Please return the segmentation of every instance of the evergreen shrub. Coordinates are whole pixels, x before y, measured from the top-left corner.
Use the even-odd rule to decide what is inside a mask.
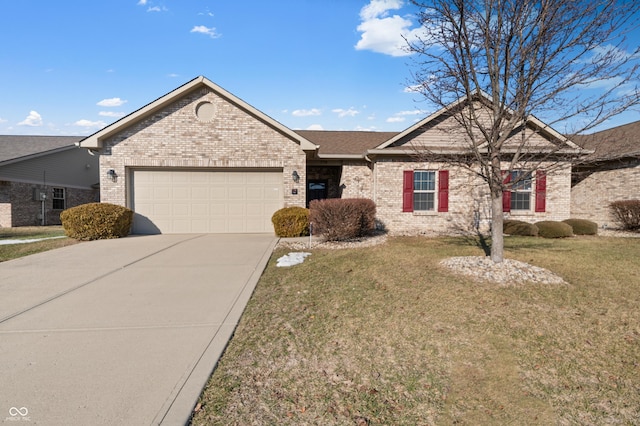
[[[546,238],[562,238],[574,236],[572,227],[568,224],[563,222],[555,221],[542,221],[535,224],[538,228],[539,232],[539,236]]]
[[[503,234],[522,236],[538,236],[539,231],[536,225],[527,222],[516,220],[504,220],[503,225]]]
[[[275,212],[271,219],[274,226],[274,231],[278,237],[289,238],[307,236],[309,235],[309,210],[301,207],[285,207]]]
[[[597,223],[588,220],[582,219],[567,219],[562,222],[569,224],[572,228],[575,235],[597,235],[598,227]]]
[[[106,203],[89,203],[70,208],[63,211],[60,215],[61,222],[66,235],[77,240],[88,241],[86,240],[108,239],[126,237],[130,232],[133,221],[133,211],[125,207],[118,205]]]

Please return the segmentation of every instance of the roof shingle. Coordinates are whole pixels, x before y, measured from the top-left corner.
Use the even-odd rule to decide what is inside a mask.
[[[296,133],[313,143],[320,146],[318,153],[321,155],[364,155],[368,149],[373,149],[399,133],[395,132],[348,131],[299,130]]]
[[[599,160],[615,159],[640,156],[640,121],[636,121],[628,124],[587,135],[578,135],[571,137],[572,141],[586,149],[595,151],[588,159]]]
[[[4,162],[43,153],[49,151],[71,146],[80,141],[83,137],[69,136],[33,136],[11,135],[0,135],[0,164]]]

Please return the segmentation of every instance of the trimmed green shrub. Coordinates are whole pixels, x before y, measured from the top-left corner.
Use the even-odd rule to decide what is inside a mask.
[[[538,228],[539,232],[539,236],[546,238],[562,238],[569,237],[573,236],[573,231],[572,227],[568,224],[563,222],[553,221],[542,221],[535,224]]]
[[[597,223],[588,220],[582,219],[567,219],[562,222],[569,224],[572,228],[575,235],[597,235],[598,227]]]
[[[77,240],[86,240],[108,239],[126,237],[130,232],[133,220],[133,211],[125,207],[107,203],[88,203],[64,210],[60,215],[61,222],[66,235]]]
[[[538,236],[539,231],[536,225],[527,222],[516,220],[504,220],[503,225],[503,233],[510,235],[525,236]]]
[[[369,234],[374,230],[376,225],[375,221],[376,209],[375,203],[369,199],[327,199],[325,200],[315,200],[310,203],[310,219],[315,233],[321,234],[329,241],[338,241],[351,239],[361,237]]]
[[[625,200],[621,201],[616,201],[611,203],[609,207],[612,215],[616,223],[624,230],[636,231],[640,230],[640,200]]]
[[[294,237],[309,236],[309,210],[301,207],[287,207],[279,210],[274,213],[271,220],[274,226],[275,233],[279,237],[290,238]]]

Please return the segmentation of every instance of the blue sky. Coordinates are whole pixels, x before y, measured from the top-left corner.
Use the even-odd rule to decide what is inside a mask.
[[[411,77],[410,59],[400,47],[404,44],[400,33],[407,35],[418,26],[409,0],[85,0],[3,0],[0,4],[0,134],[88,135],[154,100],[199,75],[203,75],[245,101],[292,129],[402,131],[431,112],[418,95],[407,90]],[[608,122],[612,126],[640,119],[635,111]]]

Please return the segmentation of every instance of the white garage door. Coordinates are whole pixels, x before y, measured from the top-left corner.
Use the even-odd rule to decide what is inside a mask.
[[[133,233],[145,234],[156,233],[254,233],[273,232],[271,217],[275,211],[283,207],[283,171],[222,171],[168,170],[136,170],[132,172],[132,207],[136,214],[134,220]]]

